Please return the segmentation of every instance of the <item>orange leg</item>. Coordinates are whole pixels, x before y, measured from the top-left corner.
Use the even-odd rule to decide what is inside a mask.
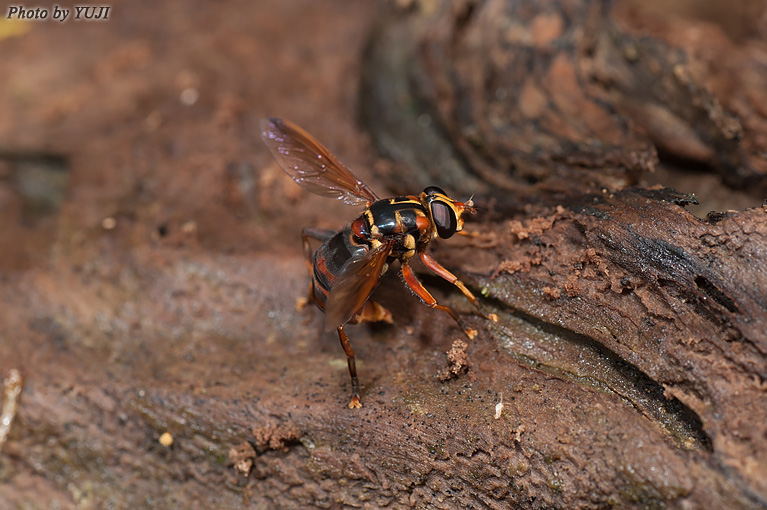
[[[478,300],[468,288],[454,275],[441,265],[426,252],[421,252],[420,258],[424,265],[436,274],[447,281],[458,287],[461,291],[485,318],[492,320],[497,323],[497,316],[494,314],[487,315],[480,306]]]
[[[359,395],[359,383],[356,371],[356,367],[354,353],[349,339],[343,330],[343,326],[339,326],[337,329],[340,341],[347,357],[347,362],[352,384],[352,397],[348,405],[349,409],[360,408],[362,407]]]
[[[355,315],[349,323],[359,324],[365,322],[385,322],[390,324],[394,323],[392,315],[390,311],[378,303],[373,301],[368,300]]]
[[[407,286],[429,307],[443,311],[451,316],[459,325],[470,339],[476,338],[477,331],[464,326],[456,314],[448,307],[443,305],[439,305],[436,300],[417,278],[413,271],[407,262],[401,262],[401,274]]]

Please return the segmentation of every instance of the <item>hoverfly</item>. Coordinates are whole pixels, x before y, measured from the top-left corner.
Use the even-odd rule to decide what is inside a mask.
[[[425,250],[434,237],[446,239],[463,230],[463,213],[475,213],[472,200],[463,203],[453,199],[437,186],[429,186],[421,194],[381,199],[320,143],[300,127],[288,121],[271,117],[261,122],[262,138],[280,167],[301,187],[320,196],[338,199],[349,205],[365,204],[366,208],[359,217],[339,231],[311,228],[302,229],[303,244],[312,278],[309,298],[325,313],[325,330],[336,329],[346,355],[352,384],[352,397],[348,408],[361,408],[354,353],[343,327],[348,323],[387,320],[391,323],[391,314],[379,304],[368,300],[391,263],[397,259],[400,263],[400,275],[405,283],[427,306],[441,310],[450,315],[470,338],[474,338],[478,332],[464,326],[450,307],[439,304],[418,279],[408,263],[416,255],[433,272],[458,287],[484,317],[497,321],[494,315],[487,316],[480,307],[477,299],[459,279],[433,259]],[[319,240],[322,244],[312,255],[309,239]]]

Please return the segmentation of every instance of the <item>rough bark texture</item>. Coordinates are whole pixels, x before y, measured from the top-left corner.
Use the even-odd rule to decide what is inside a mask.
[[[381,508],[764,508],[767,504],[767,166],[767,10],[748,0],[721,12],[717,4],[622,2],[419,1],[372,4],[335,1],[193,3],[135,1],[119,6],[107,22],[17,22],[0,29],[0,301],[0,376],[18,368],[24,380],[13,425],[0,454],[0,501],[10,508]],[[293,119],[314,134],[381,195],[414,192],[435,183],[462,199],[473,193],[481,211],[466,227],[479,235],[435,243],[433,256],[464,279],[500,321],[485,322],[453,287],[424,273],[425,284],[480,334],[470,343],[447,317],[418,304],[394,277],[385,278],[375,295],[395,315],[395,325],[349,327],[363,386],[363,409],[349,411],[346,361],[334,335],[322,335],[320,312],[295,308],[309,283],[298,236],[302,226],[338,228],[360,211],[305,193],[280,171],[258,140],[258,120],[267,114]]]

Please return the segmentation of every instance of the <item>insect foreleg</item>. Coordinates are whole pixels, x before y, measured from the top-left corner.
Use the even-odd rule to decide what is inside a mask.
[[[428,306],[442,311],[450,315],[464,331],[467,336],[471,339],[476,338],[477,331],[471,328],[465,327],[453,310],[446,306],[438,304],[436,300],[418,279],[412,269],[406,261],[401,264],[401,274],[407,286],[420,298],[422,302]]]
[[[454,285],[462,292],[484,317],[497,323],[497,316],[494,314],[487,315],[480,305],[478,300],[468,288],[454,275],[435,260],[426,252],[422,252],[419,257],[426,267],[427,267],[437,275]]]

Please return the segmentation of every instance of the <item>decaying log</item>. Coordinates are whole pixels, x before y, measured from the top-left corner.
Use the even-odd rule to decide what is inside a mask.
[[[628,400],[642,416],[657,423],[680,448],[696,451],[693,462],[705,462],[710,470],[727,479],[758,506],[765,491],[765,423],[748,418],[767,411],[765,398],[767,294],[767,206],[703,221],[682,210],[689,198],[667,190],[627,190],[615,194],[587,197],[549,216],[513,226],[507,236],[519,242],[498,243],[504,247],[498,278],[476,280],[514,316],[536,324],[559,342],[574,344],[553,353],[537,345],[531,350],[513,332],[503,331],[509,349],[569,378],[605,386]]]
[[[373,4],[311,1],[202,6],[182,13],[174,3],[135,1],[108,23],[38,28],[17,39],[0,39],[3,55],[0,132],[0,227],[9,240],[0,257],[0,375],[18,367],[25,383],[0,458],[0,500],[16,507],[106,508],[764,508],[767,504],[767,222],[765,165],[764,33],[748,32],[736,45],[722,36],[717,25],[683,16],[655,19],[640,3],[595,1],[548,2],[441,0]],[[422,306],[391,276],[383,279],[375,298],[394,313],[395,324],[349,327],[363,387],[360,411],[344,407],[350,390],[344,355],[334,336],[321,334],[321,312],[295,307],[309,283],[298,236],[302,226],[337,228],[360,212],[302,192],[277,168],[257,139],[258,118],[269,113],[292,118],[306,127],[381,194],[412,193],[434,183],[459,196],[473,194],[480,211],[466,226],[474,235],[435,243],[434,257],[462,277],[500,321],[483,320],[453,287],[424,273],[425,284],[480,334],[471,342],[442,314]],[[691,213],[695,190],[655,186],[656,176],[679,177],[669,161],[723,181],[722,190],[741,189],[751,202],[700,218]],[[59,76],[19,100],[16,76]],[[385,160],[378,161],[350,117],[357,93],[362,125]],[[193,45],[168,45],[191,34],[198,35]],[[730,77],[713,72],[725,57]],[[60,52],[30,60],[48,46]],[[49,188],[31,186],[42,175]]]

